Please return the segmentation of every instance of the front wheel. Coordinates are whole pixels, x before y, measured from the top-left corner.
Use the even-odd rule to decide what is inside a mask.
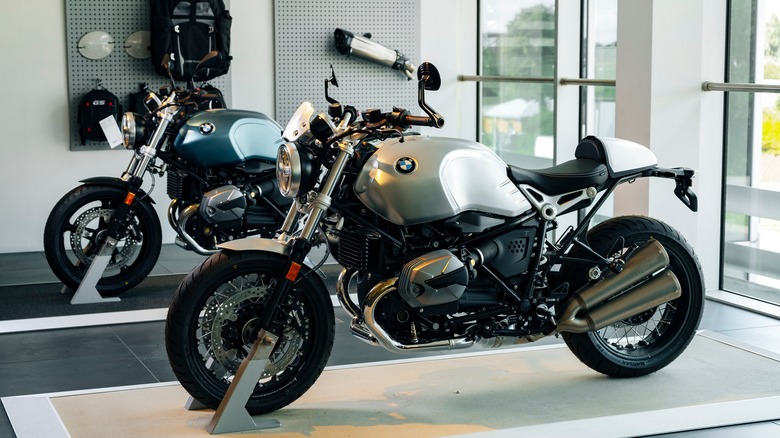
[[[222,251],[211,256],[187,275],[175,293],[168,313],[165,332],[166,348],[171,366],[179,382],[194,398],[208,407],[217,408],[243,359],[248,355],[260,329],[258,320],[287,263],[286,256],[271,253]],[[246,406],[248,412],[253,415],[274,411],[290,404],[311,387],[326,365],[334,343],[334,312],[328,291],[316,273],[304,268],[292,291],[281,303],[276,319],[267,330],[279,337],[261,378],[257,383]]]
[[[54,274],[69,288],[76,290],[105,239],[108,227],[116,209],[125,199],[126,191],[118,187],[87,184],[73,189],[57,203],[47,219],[44,231],[44,250],[47,261]],[[122,230],[118,243],[104,272],[96,287],[104,295],[117,295],[137,285],[149,274],[158,259],[162,242],[162,233],[158,215],[149,202],[138,199],[131,208],[127,228]]]
[[[663,245],[669,256],[671,270],[680,282],[682,294],[676,299],[593,332],[579,333],[562,333],[563,338],[569,348],[584,364],[601,373],[616,377],[631,377],[649,374],[666,366],[682,353],[694,336],[702,315],[704,295],[704,282],[700,264],[690,245],[677,231],[660,221],[649,217],[629,216],[610,219],[593,228],[588,234],[587,238],[591,248],[601,255],[625,257],[648,240],[654,239]],[[580,265],[563,265],[561,269],[561,281],[569,281],[569,290],[575,291],[587,283],[587,268]],[[571,252],[572,257],[589,258],[584,252],[576,246]]]

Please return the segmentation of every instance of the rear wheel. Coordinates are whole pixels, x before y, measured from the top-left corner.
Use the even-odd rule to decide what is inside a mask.
[[[47,219],[44,231],[44,250],[48,264],[57,277],[69,288],[76,290],[105,239],[108,227],[116,209],[124,200],[127,191],[115,186],[90,185],[79,186],[67,194],[57,203]],[[127,228],[123,230],[109,263],[97,285],[97,289],[104,295],[117,295],[137,285],[149,274],[158,259],[161,247],[161,226],[156,212],[148,202],[141,200],[134,203],[131,209]]]
[[[581,361],[594,370],[614,377],[633,377],[652,373],[666,366],[682,353],[694,336],[703,312],[704,282],[700,264],[688,242],[674,229],[660,221],[648,217],[630,216],[610,219],[593,228],[588,234],[588,243],[598,254],[609,256],[619,253],[623,257],[630,256],[631,252],[650,239],[654,239],[663,245],[669,256],[671,270],[680,282],[682,293],[680,297],[659,306],[593,332],[581,333],[562,333],[563,338],[569,348]],[[569,282],[569,290],[575,291],[588,282],[587,268],[580,265],[563,265],[561,269],[561,281]],[[584,251],[576,247],[570,252],[572,257],[588,258]]]
[[[173,371],[182,385],[196,400],[212,408],[218,407],[244,358],[248,355],[260,329],[258,320],[286,265],[287,257],[272,253],[223,251],[213,255],[187,275],[177,290],[169,309],[165,331],[167,352]],[[327,289],[316,274],[304,268],[291,293],[280,305],[277,318],[267,330],[279,337],[261,378],[257,383],[246,406],[248,412],[253,415],[273,411],[290,404],[311,387],[324,369],[334,343],[334,311]]]

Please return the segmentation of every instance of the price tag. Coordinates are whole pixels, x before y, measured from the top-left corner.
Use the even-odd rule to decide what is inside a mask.
[[[123,144],[123,139],[122,134],[116,122],[116,120],[113,116],[109,116],[99,121],[102,131],[104,132],[107,141],[112,148],[114,148],[122,144]]]

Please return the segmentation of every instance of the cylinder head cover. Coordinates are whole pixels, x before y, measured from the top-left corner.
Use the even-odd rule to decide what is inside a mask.
[[[438,250],[423,255],[411,261],[404,266],[398,281],[398,290],[402,298],[413,308],[418,308],[449,303],[459,300],[468,286],[468,273],[463,263],[448,250]]]

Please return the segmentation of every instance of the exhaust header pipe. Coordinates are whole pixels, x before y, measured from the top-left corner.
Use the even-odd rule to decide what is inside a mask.
[[[476,340],[463,337],[435,341],[406,344],[398,341],[388,334],[375,319],[376,304],[386,295],[396,291],[397,277],[382,281],[373,287],[366,298],[363,308],[364,322],[353,319],[351,326],[352,334],[359,339],[374,345],[380,345],[389,351],[397,353],[410,353],[420,351],[446,351],[467,348],[473,346]]]
[[[678,298],[681,294],[681,286],[675,275],[667,268],[648,281],[641,283],[645,278],[669,265],[669,257],[662,245],[654,239],[639,248],[626,263],[621,273],[608,277],[593,285],[586,285],[576,292],[560,313],[555,332],[564,332],[581,333],[600,329],[634,315],[651,309],[665,302]],[[607,302],[611,298],[618,297]]]

